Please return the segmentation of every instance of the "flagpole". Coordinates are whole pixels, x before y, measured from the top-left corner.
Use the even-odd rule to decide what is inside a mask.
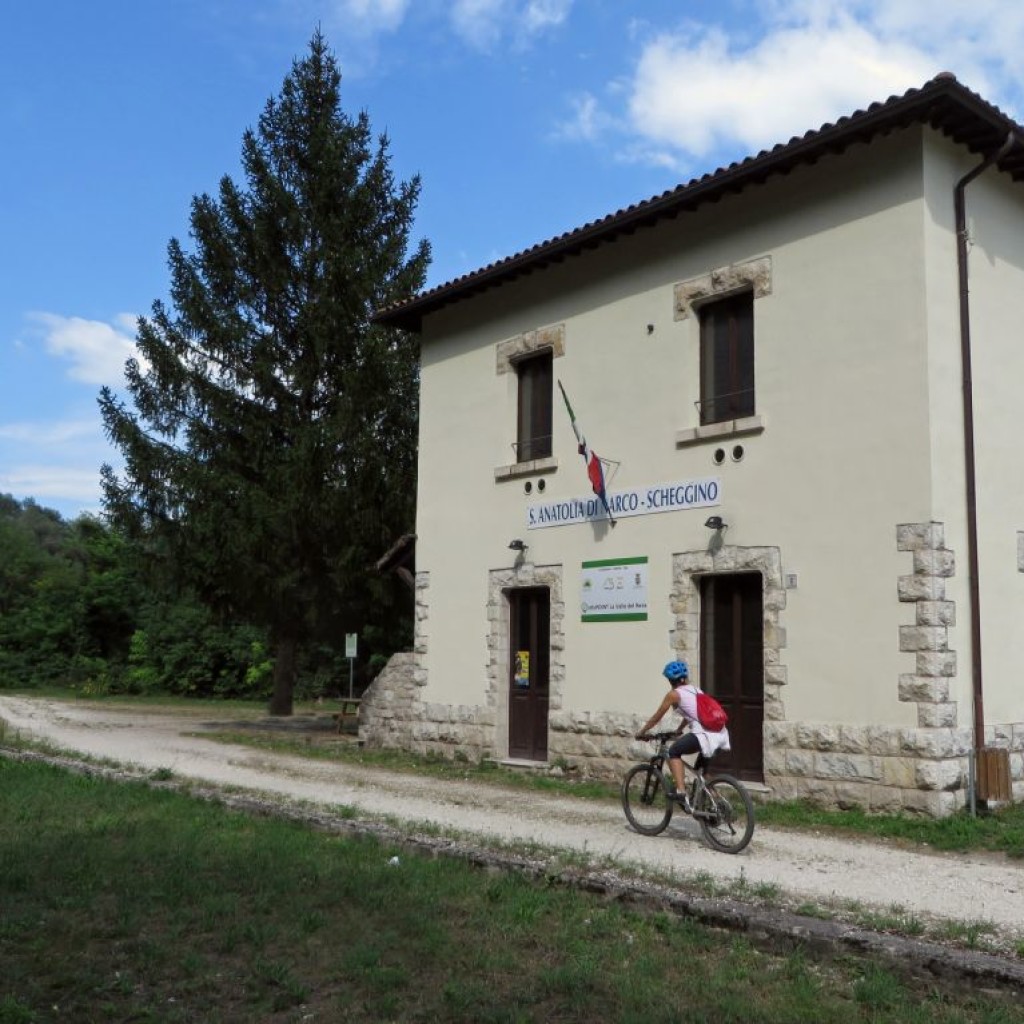
[[[560,378],[557,382],[567,409],[578,445],[578,450],[583,458],[585,467],[592,484],[592,489],[600,499],[606,511],[611,527],[615,527],[616,523],[607,500],[604,483],[603,471],[600,467],[601,459],[592,452],[589,453],[597,462],[600,484],[600,490],[596,484],[591,474],[588,454],[588,447],[585,440],[580,431],[571,405]]]
[[[557,382],[570,418],[571,424],[578,443],[579,444],[583,443],[576,421],[574,413],[564,388],[560,380]]]

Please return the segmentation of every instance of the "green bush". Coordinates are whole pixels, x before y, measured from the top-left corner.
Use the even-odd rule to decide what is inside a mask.
[[[189,592],[173,589],[152,565],[143,573],[141,550],[102,521],[85,516],[68,524],[54,511],[0,494],[0,689],[56,687],[72,689],[84,695],[151,694],[268,700],[273,690],[273,660],[265,631],[246,623],[218,618]],[[317,639],[298,650],[297,700],[342,696],[348,692],[350,667],[343,650],[344,635],[351,627],[328,616],[317,628]],[[381,669],[391,651],[408,643],[404,631],[366,625],[360,627],[360,659],[354,664],[353,687],[358,694]]]

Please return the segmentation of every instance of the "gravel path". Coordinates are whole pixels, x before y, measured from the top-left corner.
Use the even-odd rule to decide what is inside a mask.
[[[602,868],[617,865],[680,878],[698,873],[718,880],[777,886],[795,902],[854,901],[887,912],[896,904],[919,917],[988,924],[1005,936],[1024,937],[1024,864],[993,856],[909,852],[890,845],[769,829],[759,825],[749,849],[734,857],[713,852],[704,845],[695,822],[675,819],[664,835],[652,839],[632,833],[618,807],[518,790],[438,780],[269,753],[203,738],[201,732],[238,726],[194,714],[159,713],[0,695],[0,717],[17,733],[72,751],[150,770],[170,769],[176,776],[328,807],[346,805],[368,817],[383,815],[409,823],[410,831],[420,823],[454,829],[481,842],[532,843],[578,851]]]

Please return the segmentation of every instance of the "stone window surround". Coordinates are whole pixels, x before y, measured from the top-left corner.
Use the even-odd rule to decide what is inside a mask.
[[[745,436],[761,434],[765,430],[763,417],[759,415],[746,417],[687,428],[677,431],[675,442],[677,448],[689,447],[698,444]]]
[[[559,358],[565,355],[565,327],[562,323],[540,328],[511,337],[496,344],[496,371],[498,375],[514,372],[516,362],[525,357],[546,350],[551,350],[553,358]]]
[[[772,294],[772,261],[770,255],[713,269],[709,272],[674,284],[674,320],[679,321],[691,318],[702,304],[723,298],[729,295],[751,289],[755,300]]]
[[[549,474],[555,472],[558,467],[557,457],[552,456],[544,458],[495,467],[494,472],[495,482],[500,482],[518,479],[529,476],[535,476]]]
[[[496,344],[496,372],[499,376],[514,372],[516,363],[522,359],[549,349],[554,360],[565,355],[565,326],[563,322],[519,334]],[[554,456],[525,462],[517,462],[495,467],[494,478],[496,482],[519,479],[525,476],[556,472],[558,464],[557,460]]]
[[[674,284],[674,321],[682,321],[695,316],[701,305],[750,289],[755,300],[772,294],[772,263],[770,255],[752,260],[716,268],[705,274]],[[675,446],[679,448],[764,432],[764,420],[759,414],[747,417],[681,429],[676,433]]]

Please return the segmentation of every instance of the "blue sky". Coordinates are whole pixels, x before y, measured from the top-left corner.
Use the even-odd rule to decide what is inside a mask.
[[[439,284],[915,85],[944,69],[1021,121],[1024,91],[1014,70],[1024,46],[1024,4],[1006,0],[501,0],[53,0],[5,5],[0,45],[0,453],[0,492],[34,499],[68,517],[99,510],[99,467],[119,460],[104,440],[95,397],[104,383],[123,395],[123,361],[132,354],[135,320],[167,292],[166,246],[173,236],[188,246],[188,214],[192,195],[214,191],[224,173],[238,180],[240,141],[320,26],[341,64],[343,105],[350,114],[366,109],[375,130],[390,135],[395,174],[423,177],[415,234],[429,238],[435,253],[428,284]]]

